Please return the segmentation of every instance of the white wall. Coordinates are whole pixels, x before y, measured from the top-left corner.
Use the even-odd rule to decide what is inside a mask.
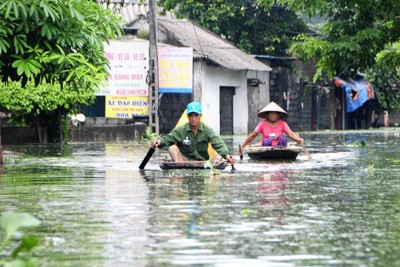
[[[265,71],[265,72],[248,71],[247,78],[257,78],[261,83],[257,86],[249,86],[247,90],[248,90],[247,99],[248,97],[248,112],[249,116],[248,123],[248,133],[252,132],[261,120],[257,115],[259,111],[263,109],[270,101],[270,91],[269,82],[270,72]]]
[[[235,94],[233,98],[233,130],[234,134],[247,134],[248,109],[247,94],[247,71],[234,71],[218,66],[212,66],[199,61],[194,61],[194,101],[202,102],[203,110],[203,115],[208,125],[209,125],[214,129],[217,134],[220,134],[220,102],[220,86],[230,86],[235,87]]]
[[[266,106],[270,101],[269,81],[270,73],[271,72],[249,71],[247,73],[247,78],[255,78],[259,79],[261,83],[259,86],[260,90],[259,91],[259,108],[260,110]]]

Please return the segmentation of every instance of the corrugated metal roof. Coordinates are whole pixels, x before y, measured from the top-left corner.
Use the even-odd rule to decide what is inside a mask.
[[[149,10],[149,7],[147,2],[141,3],[137,0],[126,0],[122,4],[120,0],[115,0],[103,1],[99,0],[98,2],[103,5],[104,8],[112,9],[115,12],[121,15],[126,22],[127,22],[127,26],[129,26],[133,23],[137,21],[141,18],[146,18],[148,14]]]
[[[269,71],[273,70],[268,66],[255,59],[254,57],[245,53],[236,47],[231,43],[206,29],[195,24],[187,20],[176,20],[158,16],[157,21],[158,30],[163,32],[170,37],[169,38],[174,39],[183,46],[192,47],[194,51],[194,56],[205,58],[215,63],[228,69],[235,70]]]

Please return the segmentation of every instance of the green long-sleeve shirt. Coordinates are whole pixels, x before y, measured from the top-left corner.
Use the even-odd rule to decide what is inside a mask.
[[[158,147],[170,146],[176,144],[180,150],[183,156],[184,156],[189,160],[209,160],[208,147],[209,142],[214,150],[220,155],[225,158],[229,153],[226,145],[220,136],[216,135],[212,128],[201,122],[196,137],[190,127],[190,123],[185,123],[184,125],[176,127],[170,133],[163,136],[158,139],[161,143]]]

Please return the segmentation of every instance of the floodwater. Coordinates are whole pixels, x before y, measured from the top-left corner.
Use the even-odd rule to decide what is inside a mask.
[[[166,151],[157,150],[142,173],[138,168],[148,149],[146,142],[83,143],[65,145],[43,145],[5,146],[4,150],[15,152],[5,155],[5,164],[0,173],[0,211],[28,212],[41,220],[42,226],[30,231],[41,238],[41,243],[32,253],[40,260],[40,266],[63,267],[102,266],[131,267],[186,266],[194,267],[213,266],[217,267],[300,266],[400,266],[400,128],[337,132],[303,133],[312,161],[302,152],[294,162],[264,162],[250,160],[246,155],[242,161],[238,156],[233,172],[230,166],[215,176],[207,170],[176,170],[162,171],[158,165]],[[237,148],[246,136],[223,137],[229,146],[237,155]]]

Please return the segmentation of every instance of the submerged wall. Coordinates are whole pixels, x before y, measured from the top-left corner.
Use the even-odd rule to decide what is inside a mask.
[[[71,127],[71,128],[68,134],[68,141],[73,142],[93,142],[112,141],[135,140],[142,138],[146,130],[147,125],[143,123],[136,123],[138,124],[122,125],[110,125],[88,126]],[[39,135],[34,127],[5,127],[1,129],[1,137],[2,145],[14,145],[36,143],[43,143],[54,142],[48,138],[48,129],[45,127],[39,127]]]
[[[133,125],[116,125],[102,126],[80,127],[72,128],[69,133],[69,141],[76,142],[89,142],[112,141],[118,141],[139,139],[142,138],[147,126],[146,124],[135,124]]]
[[[1,139],[2,145],[9,145],[7,144],[14,145],[34,143],[48,143],[48,131],[47,127],[39,127],[38,131],[35,127],[2,127],[1,130]]]

